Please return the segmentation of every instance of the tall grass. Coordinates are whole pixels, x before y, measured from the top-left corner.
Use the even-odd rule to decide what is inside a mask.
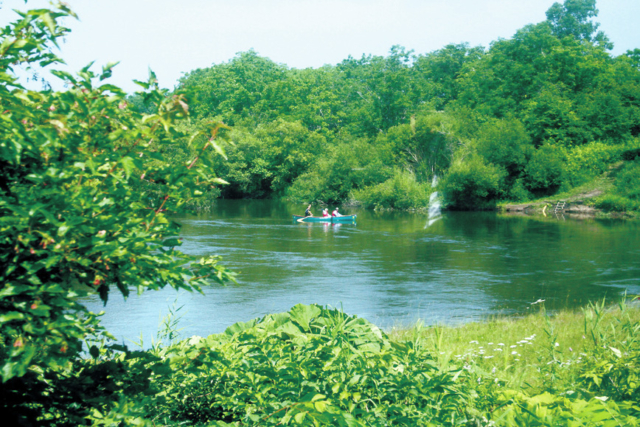
[[[521,318],[499,317],[455,327],[441,326],[425,327],[420,324],[408,329],[395,329],[390,332],[390,339],[398,341],[414,341],[419,340],[435,354],[441,366],[462,362],[480,377],[490,378],[512,389],[520,389],[531,395],[546,392],[561,393],[571,391],[579,380],[584,379],[585,364],[611,356],[617,358],[617,350],[622,354],[640,339],[640,305],[635,301],[628,305],[624,300],[616,305],[607,306],[604,301],[590,304],[581,310],[566,310],[550,314],[545,310],[543,301],[537,304],[538,311]]]

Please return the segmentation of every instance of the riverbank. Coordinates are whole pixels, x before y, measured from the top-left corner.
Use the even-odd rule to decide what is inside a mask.
[[[620,302],[616,307],[594,304],[577,311],[562,311],[550,316],[544,311],[543,300],[532,305],[538,312],[521,318],[502,318],[455,327],[415,327],[386,334],[366,320],[318,306],[297,305],[289,311],[234,325],[223,333],[203,338],[197,337],[150,351],[157,359],[153,383],[163,396],[147,402],[145,417],[166,425],[289,425],[453,425],[508,426],[532,425],[545,426],[568,425],[638,425],[640,388],[640,311],[637,305]]]
[[[501,213],[518,215],[565,216],[570,218],[579,219],[598,217],[615,218],[638,218],[638,211],[635,203],[617,200],[622,199],[616,190],[616,179],[621,170],[631,162],[619,161],[611,164],[603,174],[588,182],[573,189],[550,196],[520,203],[505,202],[498,204],[497,209]],[[606,199],[615,199],[613,203],[606,201]]]
[[[640,338],[636,324],[640,324],[640,306],[637,299],[631,299],[631,303],[623,301],[617,304],[596,303],[577,310],[562,310],[549,315],[545,309],[543,299],[531,304],[532,313],[521,317],[499,316],[480,322],[474,322],[455,327],[443,326],[426,327],[417,325],[409,329],[391,329],[388,336],[399,342],[418,339],[423,340],[433,354],[437,356],[439,363],[456,363],[462,361],[469,366],[480,376],[489,376],[505,382],[505,386],[518,388],[531,394],[543,393],[551,388],[555,391],[567,391],[575,386],[583,370],[580,366],[595,361],[594,356],[608,352],[615,357],[618,353],[610,348],[624,349],[633,344],[635,339]],[[550,375],[551,364],[561,370],[553,369],[554,375]]]

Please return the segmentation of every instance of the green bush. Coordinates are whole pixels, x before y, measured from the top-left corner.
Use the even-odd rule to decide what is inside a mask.
[[[565,150],[564,156],[566,160],[563,168],[562,181],[563,186],[570,188],[576,187],[589,181],[606,171],[610,164],[620,157],[620,146],[610,145],[597,142],[591,142],[591,143]]]
[[[521,178],[515,180],[514,184],[512,186],[509,190],[508,195],[508,199],[514,201],[526,201],[532,199],[532,194],[527,190]]]
[[[626,212],[640,209],[640,202],[636,200],[632,200],[626,197],[615,194],[607,194],[602,196],[595,199],[594,204],[595,207],[604,211],[609,212]]]
[[[619,173],[616,175],[615,188],[616,193],[627,198],[640,202],[640,160],[636,160],[625,165]]]
[[[558,190],[562,184],[563,164],[563,153],[561,149],[555,146],[549,144],[545,144],[535,151],[525,168],[524,175],[524,184],[528,190],[537,195],[551,194]]]
[[[192,340],[162,350],[159,355],[164,362],[166,375],[156,378],[164,398],[149,407],[149,417],[163,424],[176,423],[194,424],[237,423],[244,425],[294,425],[377,426],[390,425],[423,426],[451,424],[450,420],[464,419],[467,405],[474,400],[473,393],[462,387],[467,372],[458,368],[439,369],[432,355],[417,343],[394,343],[378,328],[367,321],[335,310],[312,305],[296,305],[289,312],[271,315],[245,323],[234,324],[223,334]]]
[[[500,120],[491,120],[481,126],[478,132],[478,153],[490,162],[505,168],[511,177],[515,178],[519,177],[526,164],[534,150],[531,139],[523,125],[519,120],[513,119],[504,119]]]
[[[131,290],[156,290],[167,286],[195,291],[212,282],[222,283],[233,278],[219,264],[216,255],[199,258],[180,252],[179,225],[166,216],[167,210],[178,211],[222,181],[210,172],[219,147],[214,139],[223,125],[215,124],[206,129],[206,136],[191,135],[191,148],[172,149],[175,141],[189,140],[175,124],[187,116],[188,108],[183,96],[158,90],[153,72],[147,82],[139,82],[143,98],[154,105],[155,114],[144,116],[129,107],[125,91],[104,82],[111,74],[115,64],[109,64],[97,73],[86,67],[75,76],[61,71],[51,71],[65,83],[65,91],[35,91],[22,87],[14,72],[16,63],[26,68],[62,62],[52,52],[53,46],[69,31],[58,23],[73,14],[62,2],[54,10],[38,9],[19,14],[17,21],[0,29],[0,102],[2,109],[0,124],[0,324],[0,371],[2,378],[0,412],[12,415],[9,425],[45,424],[60,414],[82,418],[94,410],[108,413],[119,404],[124,412],[129,383],[111,383],[110,370],[77,369],[84,342],[101,331],[97,317],[84,306],[79,296],[92,292],[106,304],[111,293],[128,296]],[[131,377],[133,390],[144,389],[146,383]],[[91,356],[98,357],[99,349],[90,345]],[[98,391],[104,385],[108,390],[102,397]],[[74,417],[68,424],[79,424]]]
[[[320,200],[326,203],[338,203],[349,199],[354,191],[384,182],[391,177],[393,172],[390,151],[385,145],[374,145],[364,138],[355,139],[348,136],[345,139],[330,147],[316,159],[316,163],[305,173],[298,177],[286,193],[287,198],[297,201],[311,201]]]
[[[500,184],[506,175],[506,171],[495,165],[489,164],[482,158],[478,156],[473,156],[472,158],[463,162],[454,163],[443,179],[440,187],[443,193],[444,201],[445,206],[455,209],[493,208],[500,193]]]
[[[396,170],[393,176],[386,181],[377,185],[368,187],[354,192],[354,197],[363,204],[366,208],[385,209],[400,209],[402,210],[428,208],[430,194],[432,190],[430,184],[417,182],[414,175],[408,171]]]
[[[146,405],[146,418],[163,425],[240,425],[446,426],[638,426],[640,380],[638,376],[640,353],[636,312],[622,304],[616,312],[599,303],[586,308],[582,317],[565,313],[566,318],[556,320],[543,314],[523,319],[492,323],[491,333],[499,337],[500,343],[469,341],[469,334],[478,340],[478,324],[457,328],[416,326],[402,339],[392,339],[368,321],[326,307],[297,305],[289,311],[233,325],[223,333],[204,338],[196,337],[164,347],[154,348],[146,359],[148,369],[154,373],[151,385],[161,392],[140,401]],[[533,335],[510,347],[503,346],[530,329],[544,328],[544,334],[537,338]],[[458,337],[458,329],[464,329],[463,351],[450,347]],[[129,363],[140,372],[143,359],[133,357]],[[568,335],[555,330],[571,320]],[[563,340],[575,336],[574,351]],[[519,385],[513,384],[518,375],[525,375]],[[512,335],[510,341],[499,335]]]

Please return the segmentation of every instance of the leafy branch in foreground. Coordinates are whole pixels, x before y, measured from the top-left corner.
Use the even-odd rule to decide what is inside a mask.
[[[234,278],[218,262],[218,256],[196,259],[177,250],[179,225],[165,216],[210,187],[225,182],[212,176],[212,158],[217,155],[215,139],[223,125],[213,125],[207,137],[193,138],[191,148],[199,153],[181,167],[172,166],[163,155],[163,147],[177,139],[186,137],[176,130],[175,122],[188,116],[188,106],[180,94],[169,97],[158,89],[153,73],[140,95],[153,104],[155,114],[143,115],[130,109],[123,90],[102,81],[110,76],[114,64],[109,64],[97,75],[87,66],[75,76],[61,71],[51,72],[63,80],[69,89],[63,92],[27,90],[19,83],[14,71],[15,66],[47,65],[62,62],[49,49],[67,30],[59,24],[59,19],[74,15],[62,4],[56,10],[32,10],[21,14],[19,20],[1,30],[0,62],[0,367],[3,382],[23,376],[30,370],[65,368],[81,349],[82,340],[97,327],[97,321],[85,322],[93,318],[75,297],[88,292],[97,292],[105,305],[114,287],[126,297],[133,286],[140,291],[168,286],[196,291],[209,282],[223,283]],[[148,185],[137,185],[143,179]]]

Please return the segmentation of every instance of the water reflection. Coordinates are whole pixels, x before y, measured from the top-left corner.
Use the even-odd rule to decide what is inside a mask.
[[[384,327],[423,319],[426,323],[443,322],[452,323],[473,320],[495,313],[525,313],[532,302],[543,298],[547,308],[573,307],[594,299],[616,296],[625,291],[636,293],[640,291],[640,231],[637,223],[599,220],[580,221],[499,216],[493,213],[447,213],[425,230],[425,216],[399,212],[377,213],[361,210],[348,212],[358,214],[358,224],[292,223],[291,216],[305,207],[271,201],[221,201],[207,215],[186,215],[175,218],[183,224],[184,252],[200,255],[221,254],[228,267],[240,273],[238,286],[205,288],[204,295],[179,294],[179,301],[187,312],[182,323],[185,335],[220,332],[235,321],[245,321],[268,313],[285,311],[297,303],[320,303],[343,308],[346,312],[364,317]],[[134,339],[142,331],[148,342],[157,329],[159,315],[175,300],[175,291],[165,290],[131,298],[126,304],[119,298],[112,298],[107,308],[106,325],[116,336]],[[94,310],[102,309],[95,301],[88,301]]]

